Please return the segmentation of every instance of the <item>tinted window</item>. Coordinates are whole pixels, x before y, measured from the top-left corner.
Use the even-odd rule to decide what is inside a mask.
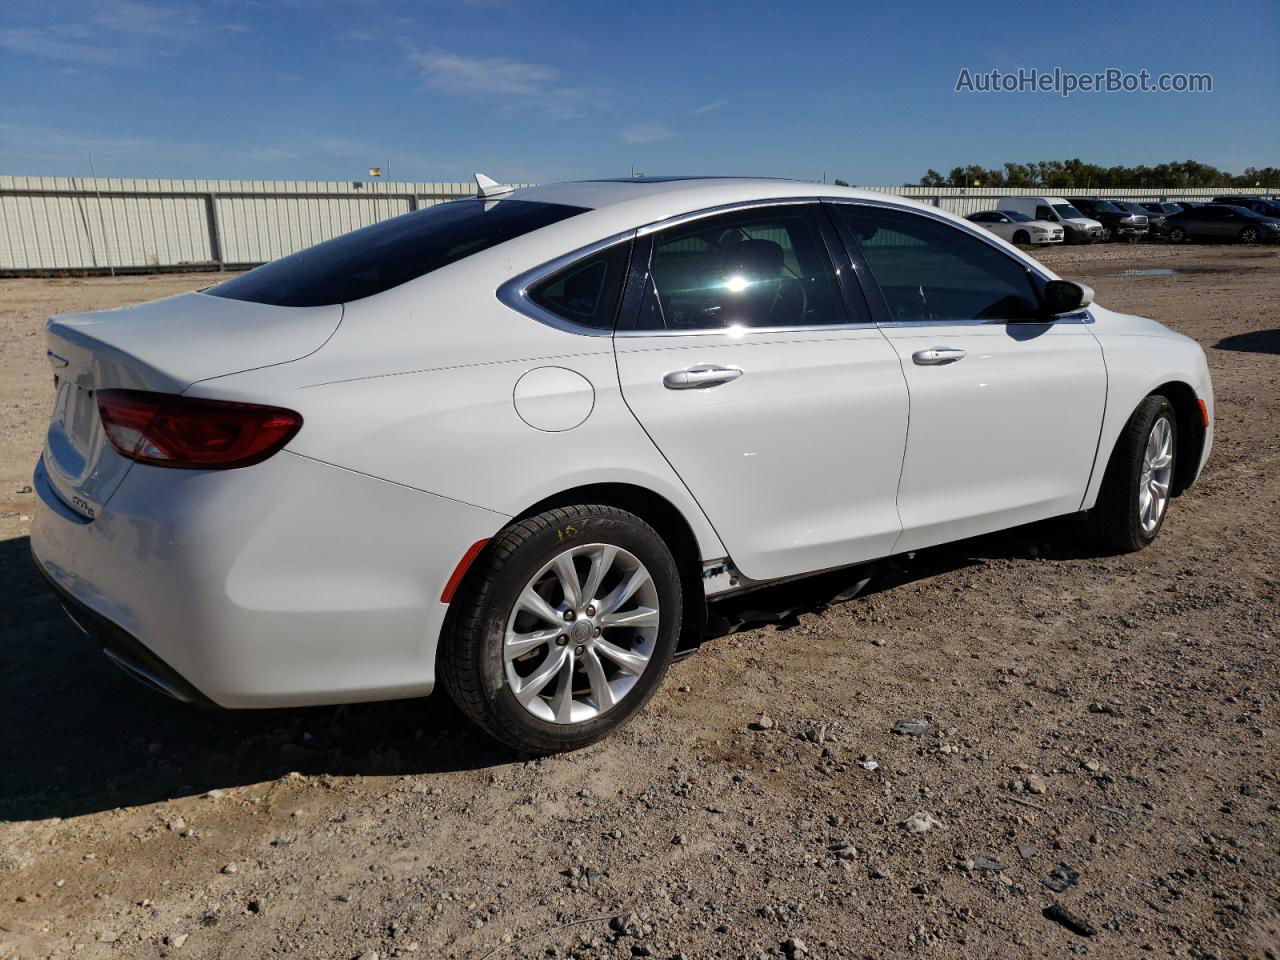
[[[675,330],[797,326],[847,322],[847,314],[813,209],[806,205],[780,205],[704,218],[664,231],[654,237],[651,261],[651,286],[638,328]]]
[[[1038,314],[1038,300],[1025,266],[983,240],[957,228],[925,216],[870,207],[839,204],[832,207],[857,236],[864,257],[883,294],[892,321],[933,322],[955,320],[1029,319]]]
[[[304,307],[349,302],[382,292],[498,244],[583,212],[580,207],[512,200],[488,201],[469,199],[441,204],[365,227],[262,266],[205,291],[216,296],[282,306]]]
[[[529,299],[545,309],[568,321],[581,326],[609,330],[613,328],[615,316],[630,257],[631,243],[615,244],[581,260],[540,282],[529,290]]]
[[[1049,206],[1041,204],[1043,205],[1037,205],[1035,212],[1035,218],[1043,220],[1055,220],[1054,215]]]
[[[1071,219],[1082,218],[1082,213],[1070,204],[1054,204],[1053,208],[1063,219]]]
[[[1020,222],[1031,222],[1032,218],[1029,216],[1019,212],[1013,211],[1007,211],[1003,214],[1009,221]]]

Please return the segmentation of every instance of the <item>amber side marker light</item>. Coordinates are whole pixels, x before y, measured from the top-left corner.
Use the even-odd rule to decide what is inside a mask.
[[[122,456],[140,463],[181,469],[232,469],[260,463],[282,449],[302,427],[302,416],[295,411],[264,405],[189,398],[147,391],[107,389],[96,394],[100,416],[111,444]]]
[[[1206,404],[1204,400],[1198,397],[1197,400],[1202,419],[1202,426],[1206,428],[1209,426],[1210,420]]]
[[[440,601],[445,604],[451,603],[455,593],[470,567],[489,541],[487,538],[474,543],[464,554],[447,583],[441,595]]]

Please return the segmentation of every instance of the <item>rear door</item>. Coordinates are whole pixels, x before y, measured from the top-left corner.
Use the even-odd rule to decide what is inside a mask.
[[[819,204],[792,200],[679,219],[639,237],[627,297],[639,306],[621,316],[614,347],[622,391],[628,406],[701,505],[739,570],[751,579],[764,580],[849,564],[888,554],[900,533],[895,498],[907,430],[907,392],[897,353],[869,317],[860,298],[848,303],[842,288],[849,270],[838,271],[828,251],[839,243]]]
[[[1087,311],[1052,322],[1027,322],[1038,315],[1038,291],[1026,264],[980,236],[935,216],[873,204],[830,204],[860,265],[876,312],[903,365],[910,393],[910,426],[897,503],[904,530],[895,553],[945,542],[1079,510],[1093,466],[1105,402],[1106,374],[1100,345],[1089,329]]]

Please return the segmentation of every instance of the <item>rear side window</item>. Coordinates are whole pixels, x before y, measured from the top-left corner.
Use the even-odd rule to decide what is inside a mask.
[[[392,288],[494,246],[583,212],[585,208],[527,201],[466,199],[442,204],[365,227],[262,266],[205,291],[216,296],[280,306],[301,307],[335,304],[358,300]]]
[[[630,257],[631,244],[623,241],[582,259],[536,284],[528,292],[529,299],[544,309],[573,324],[594,329],[612,330]]]
[[[638,329],[675,330],[719,330],[738,327],[785,327],[848,323],[848,316],[814,211],[809,205],[786,204],[704,217],[655,235],[651,259],[651,286],[638,325]]]

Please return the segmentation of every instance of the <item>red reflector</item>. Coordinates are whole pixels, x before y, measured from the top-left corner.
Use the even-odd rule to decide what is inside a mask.
[[[451,603],[455,593],[465,575],[476,558],[487,544],[489,539],[485,539],[476,542],[465,552],[447,583],[441,595],[441,602],[446,604]]]
[[[302,415],[290,410],[261,405],[189,398],[145,391],[107,389],[97,392],[99,412],[108,437],[117,451],[131,460],[159,466],[193,469],[227,469],[247,466],[263,461],[283,447],[302,426]]]
[[[1203,399],[1197,398],[1197,400],[1202,418],[1202,426],[1206,428],[1210,425],[1210,420],[1206,404]]]

